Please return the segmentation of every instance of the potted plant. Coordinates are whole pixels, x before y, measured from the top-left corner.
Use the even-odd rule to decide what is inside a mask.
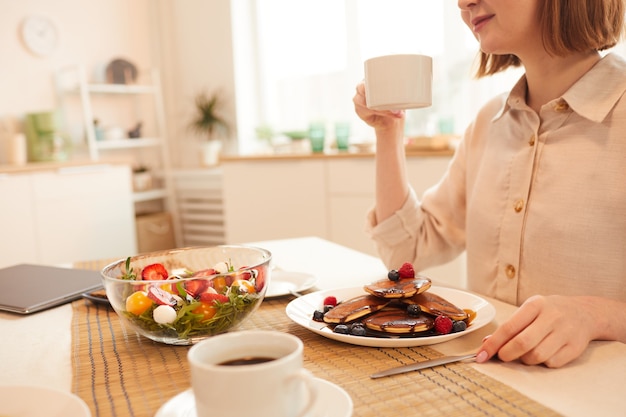
[[[222,144],[221,140],[228,137],[230,130],[229,124],[222,115],[224,104],[223,96],[218,92],[202,92],[196,95],[194,102],[196,111],[191,121],[190,126],[193,131],[205,137],[206,141],[203,143],[202,148],[204,155],[203,162],[207,165],[213,165],[217,164]]]
[[[145,191],[151,188],[153,184],[153,180],[152,175],[148,167],[142,165],[138,165],[132,168],[133,176],[132,174],[133,186],[133,190],[136,192]]]

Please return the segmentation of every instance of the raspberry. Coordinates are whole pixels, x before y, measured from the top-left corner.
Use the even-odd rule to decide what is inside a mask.
[[[448,334],[452,331],[453,325],[453,324],[452,320],[448,317],[440,315],[435,318],[434,324],[434,328],[436,332],[443,335]]]
[[[323,305],[326,306],[331,306],[335,307],[337,305],[337,301],[336,297],[332,296],[327,296],[324,300]]]
[[[415,272],[413,267],[411,263],[406,262],[402,264],[402,265],[398,270],[399,276],[402,278],[414,278],[415,276]]]

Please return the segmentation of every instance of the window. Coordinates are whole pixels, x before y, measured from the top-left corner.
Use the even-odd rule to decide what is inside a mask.
[[[399,53],[418,53],[432,55],[434,64],[433,87],[433,107],[426,109],[410,110],[407,114],[407,135],[461,133],[482,103],[497,93],[509,89],[520,75],[514,71],[478,81],[472,79],[472,66],[479,46],[461,20],[456,2],[424,0],[231,0],[234,32],[238,129],[241,153],[253,152],[257,144],[255,127],[269,126],[276,132],[306,129],[312,121],[321,121],[330,126],[339,121],[349,121],[352,129],[352,142],[373,141],[373,131],[354,114],[352,102],[355,86],[363,77],[363,61],[374,56]]]

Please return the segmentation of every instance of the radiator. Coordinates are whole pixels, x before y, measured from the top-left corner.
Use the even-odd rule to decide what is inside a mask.
[[[222,171],[218,168],[199,170],[174,172],[172,176],[178,211],[180,238],[182,246],[207,246],[225,244],[224,212],[223,208]]]

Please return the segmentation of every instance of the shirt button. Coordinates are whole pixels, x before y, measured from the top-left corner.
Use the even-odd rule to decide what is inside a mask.
[[[569,105],[562,99],[557,102],[554,108],[554,110],[558,112],[562,112],[567,110],[569,109]]]
[[[521,212],[524,206],[524,201],[520,199],[515,202],[514,207],[515,212],[519,213],[520,212]]]
[[[514,266],[509,264],[505,268],[505,273],[507,277],[511,279],[515,277],[516,271]]]
[[[530,138],[529,137],[529,142],[528,142],[530,146],[534,146],[536,138],[535,134],[532,134]]]

